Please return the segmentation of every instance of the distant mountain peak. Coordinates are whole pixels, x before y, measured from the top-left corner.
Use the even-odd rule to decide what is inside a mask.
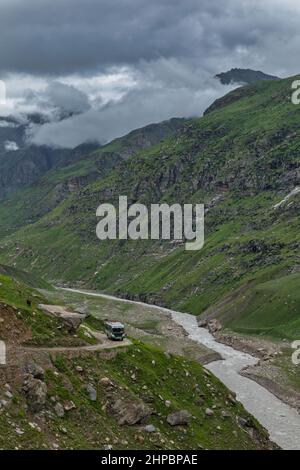
[[[236,83],[241,84],[251,84],[262,80],[266,81],[277,80],[280,78],[260,71],[256,71],[249,69],[234,68],[229,71],[222,73],[216,75],[215,78],[219,79],[222,84],[227,85]]]

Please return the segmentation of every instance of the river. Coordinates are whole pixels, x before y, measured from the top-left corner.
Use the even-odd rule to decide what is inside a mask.
[[[231,390],[235,393],[238,401],[242,403],[246,410],[252,414],[269,432],[271,440],[283,449],[290,450],[300,450],[300,415],[296,410],[283,402],[266,389],[254,381],[239,374],[243,368],[257,363],[258,359],[248,354],[246,354],[216,341],[209,331],[203,328],[199,328],[196,317],[192,315],[175,311],[157,306],[115,297],[108,295],[80,290],[74,289],[63,289],[68,291],[128,303],[150,307],[155,309],[159,309],[162,313],[166,313],[172,317],[173,321],[182,326],[192,340],[204,345],[220,354],[223,359],[211,363],[205,366],[209,370],[216,376]]]

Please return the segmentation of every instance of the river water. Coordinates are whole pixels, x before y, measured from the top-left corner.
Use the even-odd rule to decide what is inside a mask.
[[[251,379],[241,376],[239,373],[244,367],[256,364],[259,360],[252,356],[238,351],[228,346],[217,342],[208,330],[198,327],[196,318],[192,315],[173,312],[172,317],[175,322],[183,327],[187,332],[192,340],[198,342],[219,353],[223,359],[209,364],[205,367],[209,370],[223,382],[228,388],[236,393],[237,398],[244,406],[269,432],[271,440],[279,445],[282,449],[300,450],[300,415],[296,410],[285,404],[271,393]]]
[[[235,393],[238,401],[242,403],[246,410],[252,414],[269,432],[271,440],[277,444],[283,449],[290,450],[300,450],[300,415],[296,410],[283,402],[263,387],[254,381],[239,374],[243,368],[257,363],[258,359],[250,355],[236,350],[215,340],[208,330],[198,327],[196,316],[142,303],[118,298],[112,296],[73,289],[65,289],[65,290],[108,299],[150,307],[171,315],[173,321],[182,326],[192,340],[204,345],[220,354],[223,359],[211,363],[205,366],[209,370],[216,376],[231,390]]]

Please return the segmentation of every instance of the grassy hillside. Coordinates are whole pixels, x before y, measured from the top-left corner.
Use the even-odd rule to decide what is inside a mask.
[[[272,447],[266,433],[232,396],[228,390],[199,364],[187,359],[170,355],[152,346],[136,341],[130,346],[122,350],[86,351],[75,349],[81,343],[74,343],[75,337],[59,327],[58,322],[38,309],[38,304],[45,299],[35,290],[23,283],[0,274],[0,338],[7,344],[7,365],[0,365],[0,449],[203,449],[259,449]],[[171,426],[167,420],[168,415],[184,409],[189,417],[189,424]],[[40,349],[48,345],[73,348],[50,352]],[[93,330],[99,328],[100,322],[93,320]],[[152,424],[151,433],[144,427]],[[29,342],[36,347],[28,349]],[[205,411],[210,407],[211,413]]]
[[[99,289],[170,306],[199,315],[231,294],[241,306],[231,324],[234,328],[260,329],[264,332],[275,331],[277,335],[300,334],[295,312],[288,307],[283,310],[285,295],[291,295],[297,310],[298,300],[292,287],[292,294],[282,287],[280,295],[272,295],[272,309],[268,303],[243,305],[243,297],[271,285],[296,275],[294,285],[298,285],[300,233],[299,228],[300,193],[294,190],[300,185],[299,174],[300,130],[300,108],[291,103],[291,84],[295,78],[263,82],[236,90],[214,104],[203,118],[190,121],[177,135],[122,162],[104,178],[97,179],[66,198],[37,222],[24,227],[1,241],[0,259],[7,263],[38,273],[55,282],[81,283]],[[99,242],[95,235],[96,220],[95,211],[100,202],[117,202],[118,195],[128,195],[129,203],[138,201],[148,204],[157,202],[206,203],[206,240],[204,249],[198,252],[185,252],[183,246],[167,242]],[[11,218],[5,208],[3,220]],[[60,173],[53,174],[52,178],[59,181]]]
[[[291,274],[262,282],[252,282],[236,291],[232,292],[226,296],[218,303],[211,307],[204,313],[207,318],[217,317],[223,325],[237,332],[246,334],[265,335],[271,338],[295,340],[299,338],[300,324],[300,293],[299,289],[300,283],[300,273],[295,274]]]
[[[17,282],[23,283],[32,288],[41,289],[51,289],[51,285],[44,280],[34,274],[19,270],[10,266],[0,264],[0,275],[8,277]]]

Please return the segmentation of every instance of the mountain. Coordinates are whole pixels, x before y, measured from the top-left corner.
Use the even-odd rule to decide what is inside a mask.
[[[300,148],[299,126],[300,108],[292,104],[290,98],[292,81],[300,77],[293,77],[284,80],[262,81],[234,91],[216,103],[204,117],[186,122],[182,129],[162,142],[118,161],[115,167],[102,176],[74,185],[60,197],[58,186],[65,187],[66,182],[89,174],[91,166],[86,169],[81,159],[73,166],[51,172],[37,184],[19,192],[3,202],[0,209],[1,229],[0,259],[7,264],[42,275],[47,279],[56,283],[79,284],[113,292],[126,297],[145,300],[200,315],[217,312],[225,324],[239,331],[255,332],[281,338],[298,338],[300,333],[299,309],[300,303],[295,285],[299,285],[299,236],[300,180],[299,162]],[[127,195],[130,202],[206,203],[206,238],[204,248],[196,252],[186,252],[183,245],[160,241],[113,241],[101,242],[95,237],[96,209],[101,201],[117,204],[119,195]],[[100,151],[109,159],[117,152],[115,143]]]
[[[278,80],[278,77],[266,74],[260,71],[256,71],[249,69],[244,69],[234,68],[229,71],[215,75],[217,76],[214,77],[219,79],[223,85],[227,85],[236,83],[239,84],[252,84],[259,81],[263,81]]]
[[[8,151],[0,152],[0,198],[15,191],[20,188],[28,186],[40,180],[41,177],[48,172],[55,169],[66,167],[80,161],[80,164],[78,169],[81,177],[83,172],[86,178],[95,178],[104,173],[119,161],[127,158],[138,150],[149,146],[154,145],[173,133],[183,124],[184,119],[173,119],[162,123],[150,125],[138,130],[132,132],[123,138],[117,139],[109,146],[102,146],[102,151],[99,144],[87,143],[82,144],[74,149],[56,149],[44,146],[24,145],[20,148],[14,151]],[[89,162],[84,158],[89,156]],[[77,176],[75,169],[73,177]],[[1,126],[0,128],[0,141],[1,139]],[[5,137],[8,138],[7,132]]]

